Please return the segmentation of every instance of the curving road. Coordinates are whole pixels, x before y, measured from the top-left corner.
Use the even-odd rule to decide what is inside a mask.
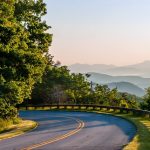
[[[28,150],[32,149],[41,150],[121,150],[124,144],[125,145],[132,139],[136,132],[134,125],[127,121],[123,119],[109,115],[98,114],[94,113],[75,112],[55,111],[21,111],[20,116],[25,119],[29,119],[37,121],[40,124],[37,128],[23,135],[13,138],[5,140],[0,141],[0,150]]]

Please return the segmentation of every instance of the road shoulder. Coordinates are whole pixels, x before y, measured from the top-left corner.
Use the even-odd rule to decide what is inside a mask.
[[[18,124],[14,125],[9,129],[11,130],[4,133],[1,133],[0,136],[0,141],[6,139],[12,138],[23,134],[34,129],[38,126],[37,122],[29,120],[23,120]]]

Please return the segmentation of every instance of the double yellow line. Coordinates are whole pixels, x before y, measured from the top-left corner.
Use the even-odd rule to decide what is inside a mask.
[[[85,126],[84,122],[82,120],[71,117],[64,117],[62,118],[67,118],[75,120],[75,121],[79,123],[78,124],[77,128],[65,134],[58,136],[54,138],[52,138],[43,142],[36,144],[30,146],[22,149],[23,150],[30,150],[41,147],[42,146],[46,146],[44,145],[50,144],[56,142],[60,140],[62,140],[77,133],[78,132]]]

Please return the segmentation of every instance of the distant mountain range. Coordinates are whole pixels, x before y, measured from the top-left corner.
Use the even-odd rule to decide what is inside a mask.
[[[71,65],[70,67],[69,65],[69,69],[73,72],[77,73],[80,72],[80,73],[93,72],[107,74],[117,76],[136,76],[147,77],[145,78],[150,77],[150,61],[144,61],[144,62],[132,65],[118,67],[118,66],[111,65],[99,64],[90,65],[86,64],[79,64],[79,63]]]
[[[110,89],[117,88],[119,92],[126,92],[132,94],[133,94],[140,97],[144,96],[145,92],[142,88],[140,88],[137,86],[131,83],[127,82],[112,82],[114,83],[109,83],[108,86]]]
[[[93,83],[103,84],[103,85],[105,84],[109,86],[109,88],[114,88],[118,87],[116,88],[121,92],[127,92],[131,94],[133,94],[139,96],[143,96],[145,93],[145,88],[149,87],[150,85],[150,78],[146,78],[135,76],[112,76],[104,74],[96,73],[92,72],[88,72],[88,74],[92,75],[87,79],[90,81],[95,82]]]
[[[93,65],[83,64],[74,64],[68,67],[70,68],[71,72],[80,73],[88,73],[92,75],[88,78],[89,81],[93,81],[95,83],[103,84],[107,84],[110,88],[114,88],[117,87],[120,92],[126,92],[137,95],[138,96],[143,96],[144,94],[145,88],[150,87],[150,61],[146,61],[138,64],[125,66],[120,67],[112,65],[98,64]]]
[[[150,87],[150,78],[145,78],[137,76],[112,76],[104,74],[96,73],[92,72],[88,72],[88,74],[92,75],[89,78],[89,80],[94,82],[97,83],[102,84],[106,84],[114,82],[128,82],[140,87],[140,88],[144,89],[148,87]]]

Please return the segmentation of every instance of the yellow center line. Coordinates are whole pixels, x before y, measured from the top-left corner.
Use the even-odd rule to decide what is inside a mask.
[[[71,136],[75,134],[81,130],[85,125],[83,121],[82,120],[71,117],[64,117],[62,118],[67,118],[75,120],[75,121],[79,123],[78,124],[77,128],[65,134],[55,137],[40,143],[32,145],[28,147],[21,149],[24,150],[30,150],[41,147],[42,146],[46,146],[44,145],[50,144],[56,142],[60,140],[66,139],[66,138]]]

